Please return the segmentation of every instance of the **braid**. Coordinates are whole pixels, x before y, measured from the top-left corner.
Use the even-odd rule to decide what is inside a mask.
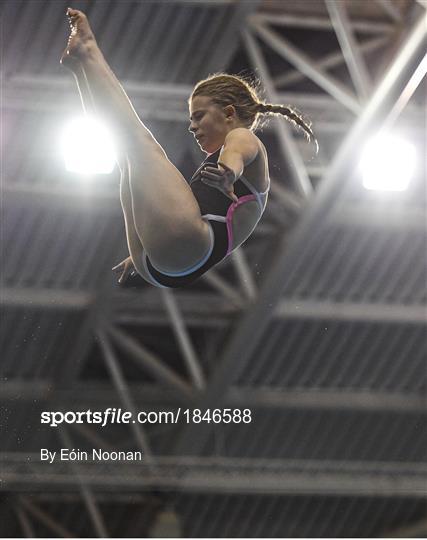
[[[232,105],[234,106],[238,117],[242,122],[246,126],[254,132],[260,125],[260,117],[264,115],[280,115],[284,116],[291,122],[303,130],[308,140],[314,142],[316,146],[316,154],[318,150],[318,143],[309,124],[304,121],[301,115],[288,107],[262,102],[259,93],[258,88],[260,82],[245,80],[244,77],[222,73],[218,73],[210,76],[206,79],[198,82],[193,91],[189,101],[194,97],[199,96],[206,96],[211,98],[214,103],[221,107]]]
[[[318,143],[316,138],[310,126],[304,121],[302,117],[293,110],[285,106],[267,103],[257,102],[257,112],[261,114],[271,115],[275,115],[279,114],[286,117],[291,123],[300,127],[304,131],[307,138],[310,142],[314,142],[316,149],[316,154],[318,151]]]

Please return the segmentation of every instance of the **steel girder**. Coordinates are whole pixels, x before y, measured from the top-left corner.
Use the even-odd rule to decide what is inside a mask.
[[[387,497],[400,496],[423,497],[427,495],[426,483],[427,473],[426,465],[391,463],[366,463],[311,461],[250,460],[218,458],[172,458],[157,456],[155,469],[142,463],[110,463],[91,461],[75,463],[76,474],[71,473],[69,464],[56,461],[49,465],[41,463],[38,455],[29,456],[16,453],[12,455],[0,454],[4,487],[9,490],[20,490],[25,487],[72,491],[80,488],[80,478],[85,478],[85,484],[93,489],[110,490],[120,489],[123,493],[151,489],[204,492],[241,493],[319,494],[364,495]]]

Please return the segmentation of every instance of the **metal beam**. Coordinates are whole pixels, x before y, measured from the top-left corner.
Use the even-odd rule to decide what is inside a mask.
[[[250,300],[254,300],[257,295],[257,287],[250,267],[247,261],[243,248],[239,247],[231,253],[230,257],[231,257],[233,265],[239,277],[241,286],[246,296]]]
[[[241,307],[236,307],[228,301],[214,292],[189,292],[184,289],[176,292],[187,325],[194,327],[221,328],[232,323],[236,314],[240,312]],[[168,324],[168,319],[158,300],[158,292],[154,288],[141,291],[138,304],[132,308],[127,299],[131,299],[128,291],[124,291],[115,297],[114,308],[114,323],[122,325],[136,325],[147,324],[159,326]],[[143,310],[138,307],[144,305]]]
[[[239,292],[236,292],[235,288],[231,285],[214,269],[210,269],[207,273],[203,274],[202,279],[210,285],[225,298],[235,307],[242,309],[245,305],[245,300]]]
[[[132,413],[134,419],[137,415],[137,408],[130,394],[129,389],[116,358],[108,336],[104,331],[98,329],[97,336],[100,347],[104,355],[105,362],[117,392],[126,410]],[[130,427],[134,435],[138,445],[144,453],[144,457],[148,463],[152,464],[153,461],[149,444],[147,438],[141,425],[137,423],[130,423]]]
[[[274,125],[276,131],[279,139],[281,149],[286,157],[289,165],[293,182],[299,195],[306,197],[312,193],[313,189],[300,153],[292,136],[288,125],[283,121],[276,121]],[[267,99],[273,103],[279,103],[279,97],[276,92],[264,58],[260,48],[251,32],[244,30],[243,35],[244,43],[254,69],[258,70],[261,79],[265,88]]]
[[[294,460],[264,460],[234,458],[187,458],[159,457],[155,471],[140,463],[115,462],[113,467],[107,463],[86,461],[78,463],[79,474],[85,477],[92,490],[132,492],[153,489],[171,491],[205,493],[271,493],[285,495],[327,495],[425,498],[427,494],[427,468],[425,464],[403,463]],[[47,470],[44,464],[40,463],[39,455],[16,454],[13,460],[1,454],[4,488],[10,491],[18,491],[32,489],[74,491],[79,488],[79,480],[58,462],[52,463]]]
[[[67,538],[75,538],[76,536],[68,531],[68,530],[61,525],[55,521],[55,519],[27,498],[22,496],[19,500],[20,505],[25,508],[28,512],[56,535],[60,537]]]
[[[91,442],[95,447],[100,448],[111,451],[117,449],[117,445],[109,442],[85,424],[73,424],[72,426],[74,431],[78,433],[86,439],[86,440]],[[103,408],[107,407],[111,405],[111,392],[109,389],[109,397],[104,403],[105,404]],[[54,402],[60,407],[60,400]],[[106,404],[109,399],[110,403]],[[81,401],[77,401],[77,402],[81,404]],[[79,381],[79,388],[81,384]],[[120,402],[118,400],[118,405]]]
[[[36,77],[30,74],[21,74],[5,78],[3,82],[3,100],[1,106],[5,109],[32,110],[36,109],[45,112],[71,109],[75,107],[77,97],[70,84],[69,77],[65,75],[61,77],[54,77],[50,76]],[[122,85],[129,96],[135,108],[144,119],[151,118],[160,120],[177,121],[188,121],[188,111],[187,100],[191,93],[192,87],[188,85],[147,83],[141,84],[134,81],[123,81]],[[57,98],[59,92],[64,98],[59,102]]]
[[[280,55],[296,67],[309,78],[317,84],[344,106],[356,115],[361,113],[361,108],[356,98],[340,81],[336,80],[319,67],[319,65],[312,60],[304,53],[297,48],[290,42],[276,32],[261,23],[254,23],[254,29],[261,38]]]
[[[361,390],[307,389],[293,390],[283,389],[277,390],[270,388],[252,388],[232,387],[225,398],[226,402],[235,406],[257,408],[277,408],[287,410],[291,408],[303,409],[348,410],[373,412],[378,411],[403,412],[422,414],[427,414],[427,403],[424,395],[417,396],[399,393],[389,393]]]
[[[286,212],[291,213],[295,215],[299,215],[303,208],[307,200],[305,197],[301,197],[299,196],[289,189],[283,187],[281,183],[273,176],[270,177],[271,182],[270,191],[271,195],[276,199],[277,199]]]
[[[396,529],[391,530],[384,535],[383,538],[423,538],[427,537],[427,518],[426,518]]]
[[[162,114],[158,120],[188,122],[188,110],[186,102],[192,87],[180,85],[164,85],[146,84],[130,81],[125,86],[139,114],[144,118],[144,111],[148,114]],[[57,113],[58,101],[46,93],[46,88],[51,88],[55,96],[64,91],[64,80],[60,78],[24,76],[20,76],[18,85],[13,84],[14,78],[4,83],[5,89],[9,84],[11,97],[16,101],[22,101],[22,109],[38,110],[45,99],[51,111]],[[30,193],[36,195],[32,203],[40,204],[51,195],[56,205],[64,204],[91,205],[91,197],[87,202],[88,194],[80,191],[47,185],[43,186],[40,180],[37,184],[7,183],[7,177],[2,187],[3,196],[9,200],[26,201],[26,194]],[[326,94],[320,94],[276,91],[279,103],[292,103],[297,107],[306,111],[314,123],[320,121],[325,122],[325,113],[328,112],[331,116],[329,121],[333,124],[342,119],[349,121],[353,121],[353,116],[336,101]],[[97,201],[97,208],[121,211],[115,203],[117,199],[117,193],[112,193],[98,186],[93,192]],[[177,107],[181,108],[178,116],[171,113],[169,109]],[[414,117],[418,118],[423,111],[414,107]],[[372,47],[377,39],[380,44],[383,38],[376,38],[372,42]],[[138,96],[140,96],[141,106],[138,106]],[[7,100],[5,98],[2,106],[5,106]],[[75,107],[74,101],[69,107]],[[317,64],[322,67],[322,60]],[[158,99],[158,103],[153,102]]]
[[[311,388],[292,389],[284,388],[231,386],[224,397],[224,402],[230,406],[241,406],[255,408],[282,408],[286,410],[290,407],[305,409],[310,408],[320,408],[333,411],[342,409],[371,412],[378,411],[404,412],[420,414],[427,413],[425,396],[412,393],[402,393],[360,389],[350,390]],[[76,403],[84,410],[102,410],[108,407],[119,407],[121,403],[119,396],[112,396],[110,385],[105,383],[90,383],[80,382],[77,388],[69,391],[59,390],[38,400],[50,410],[67,411]],[[140,410],[149,407],[153,410],[160,410],[165,407],[172,409],[181,406],[176,394],[155,384],[129,384],[128,388],[133,401]],[[72,428],[81,433],[92,445],[109,450],[117,450],[113,443],[101,438],[84,425],[76,425]],[[33,401],[30,384],[22,384],[28,388],[22,401]],[[7,389],[8,381],[1,384]],[[0,396],[0,402],[8,401]]]
[[[387,132],[393,126],[417,88],[424,79],[427,72],[427,53],[420,63],[400,95],[386,119],[382,127],[382,132]]]
[[[341,226],[347,228],[365,228],[381,230],[415,231],[426,232],[426,212],[420,207],[405,205],[390,205],[366,203],[351,206],[346,203],[336,203],[327,217],[327,222],[333,227]]]
[[[261,13],[252,14],[249,18],[249,23],[271,23],[278,26],[301,28],[305,28],[329,31],[333,29],[331,21],[328,17],[313,16],[309,13],[305,16],[291,14],[273,13]],[[371,20],[359,20],[351,20],[351,28],[357,32],[370,34],[374,33],[381,34],[381,33],[390,34],[394,32],[395,26],[389,23],[376,22]],[[425,0],[418,0],[421,2]]]
[[[112,189],[105,189],[104,187],[96,186],[87,191],[76,187],[44,185],[41,183],[6,182],[2,183],[2,196],[4,205],[8,207],[14,204],[31,204],[32,208],[37,207],[55,207],[55,209],[63,209],[69,211],[81,211],[86,210],[91,212],[95,211],[100,214],[104,212],[110,214],[121,214],[121,209],[117,202],[117,191]]]
[[[21,400],[41,400],[43,401],[49,398],[52,387],[52,382],[45,380],[35,380],[27,381],[19,379],[15,380],[11,378],[7,380],[2,379],[2,383],[0,389],[0,398],[2,401]]]
[[[181,394],[185,398],[191,398],[193,394],[193,390],[191,386],[175,372],[164,364],[158,357],[146,349],[140,344],[120,330],[111,326],[108,330],[108,334],[112,336],[113,340],[130,358],[153,376],[160,382],[172,388]],[[101,346],[106,347],[104,352],[112,351],[108,340],[104,341],[101,340]],[[113,358],[112,357],[109,352],[109,358]]]
[[[95,529],[96,533],[99,538],[108,538],[109,535],[102,515],[90,488],[89,488],[85,477],[80,475],[80,471],[75,462],[70,461],[69,466],[72,472],[76,477],[80,485],[80,490],[83,500]],[[62,443],[65,447],[70,449],[74,447],[67,430],[63,425],[59,429],[58,434]]]
[[[66,359],[58,383],[67,385],[71,385],[78,379],[79,375],[83,369],[88,356],[88,352],[93,343],[94,330],[99,326],[105,325],[110,316],[110,310],[111,300],[114,290],[111,283],[112,279],[110,274],[106,273],[102,278],[97,285],[96,293],[96,298],[84,315],[81,319],[72,353]],[[114,241],[112,237],[111,242]]]
[[[195,387],[199,390],[205,389],[205,379],[200,362],[190,338],[187,328],[176,298],[171,290],[161,289],[160,292],[170,320],[174,333],[176,337],[189,374]]]
[[[332,0],[326,0],[326,4],[333,26],[344,56],[349,72],[358,94],[364,100],[366,100],[371,90],[371,84],[370,77],[358,44],[354,36],[348,16],[345,4],[340,1]]]
[[[386,14],[396,23],[400,23],[402,20],[402,14],[397,6],[395,2],[393,2],[390,0],[376,0],[377,4],[379,4],[383,9]]]
[[[285,319],[313,319],[317,320],[350,321],[354,322],[358,321],[384,323],[394,323],[398,322],[412,324],[427,325],[427,321],[426,306],[422,304],[418,305],[383,304],[377,303],[358,303],[326,301],[304,300],[288,298],[281,300],[277,307],[275,315]]]
[[[326,70],[332,68],[342,65],[345,61],[342,51],[338,51],[330,54],[319,60],[317,64],[322,70]],[[302,81],[305,77],[299,70],[290,70],[287,72],[278,76],[274,79],[275,86],[283,86]],[[366,42],[359,44],[360,53],[367,53],[375,51],[385,45],[390,40],[389,36],[381,36],[368,39]]]
[[[200,407],[203,409],[219,403],[227,388],[227,383],[232,383],[244,369],[249,359],[264,336],[272,317],[277,308],[285,282],[284,277],[291,273],[297,262],[304,253],[307,245],[307,238],[311,237],[315,228],[334,204],[338,194],[345,184],[343,180],[354,167],[359,154],[354,150],[359,148],[359,143],[373,127],[380,125],[392,103],[399,94],[422,58],[427,30],[427,12],[412,28],[406,40],[378,86],[373,96],[340,148],[311,205],[307,209],[285,244],[279,247],[277,255],[262,286],[256,305],[249,307],[227,346],[215,372]],[[187,426],[176,445],[179,451],[198,453],[204,446],[209,436],[209,426]]]
[[[142,506],[157,500],[155,494],[145,493],[125,492],[112,491],[108,492],[97,491],[93,491],[93,495],[97,502],[101,504],[107,504],[116,503],[125,505],[129,504]],[[49,504],[53,502],[65,504],[77,504],[81,502],[81,497],[77,490],[72,492],[29,492],[28,495],[36,500],[40,503],[47,503]]]
[[[426,324],[425,307],[421,305],[407,305],[396,303],[370,303],[336,302],[328,300],[304,299],[288,297],[280,300],[271,317],[289,319],[324,319],[340,321],[400,322],[414,324]],[[212,295],[208,293],[184,293],[176,293],[181,306],[180,310],[185,324],[191,327],[205,326],[222,327],[230,325],[243,307],[241,303],[237,309],[224,302],[212,302]],[[406,211],[401,213],[376,214],[369,209],[359,214],[350,209],[331,214],[330,223],[351,226],[405,229],[420,231],[425,231],[425,215]],[[68,310],[75,309],[83,296],[90,296],[85,293],[70,293],[69,291],[36,289],[3,289],[1,305],[28,307],[29,303],[33,309],[49,308],[55,305],[53,298],[57,301],[56,310],[61,299],[66,300],[60,304],[61,309]],[[190,385],[171,370],[163,365],[159,358],[119,330],[114,329],[111,335],[131,354],[131,358],[157,378],[175,386],[186,394],[192,394]],[[170,320],[158,306],[158,302],[148,294],[142,296],[144,307],[143,312],[131,311],[119,307],[120,295],[115,296],[115,323],[134,325],[153,324],[159,326],[167,326]],[[40,395],[49,391],[49,385],[43,381],[34,381],[34,387]],[[17,382],[15,386],[10,386],[8,392],[15,395],[24,391]],[[216,275],[211,275],[207,280],[210,284],[216,279]]]
[[[128,81],[123,84],[139,114],[144,118],[152,116],[157,120],[176,121],[188,123],[188,111],[187,100],[193,87],[183,85],[153,84]],[[4,81],[5,93],[7,88],[10,93],[10,101],[5,98],[3,102],[3,106],[15,104],[17,109],[28,110],[43,110],[43,104],[44,100],[52,113],[59,113],[59,101],[52,96],[64,93],[69,86],[67,80],[59,77],[22,75]],[[293,103],[298,107],[308,109],[314,121],[318,117],[323,118],[326,110],[332,110],[334,119],[348,112],[328,95],[296,92],[280,92],[279,99],[284,103]],[[36,194],[40,192],[40,196],[48,194],[50,189],[56,194],[60,203],[61,188],[56,188],[49,185],[44,187],[32,186]],[[6,194],[11,190],[18,194],[22,188],[15,183],[2,193]],[[102,202],[102,188],[98,188],[96,192]],[[69,107],[74,109],[76,105],[73,99]],[[47,92],[50,87],[52,95]],[[69,94],[75,97],[75,92]]]
[[[189,4],[193,7],[198,8],[214,7],[231,5],[233,6],[237,3],[236,0],[168,0],[169,3],[185,4]]]
[[[22,529],[24,536],[28,538],[35,538],[36,536],[31,522],[26,512],[22,506],[19,503],[14,509],[16,515]]]
[[[2,287],[0,290],[0,305],[5,306],[29,308],[29,306],[33,308],[75,310],[86,310],[95,302],[96,294],[92,292],[91,293],[58,289],[30,288],[22,288]]]

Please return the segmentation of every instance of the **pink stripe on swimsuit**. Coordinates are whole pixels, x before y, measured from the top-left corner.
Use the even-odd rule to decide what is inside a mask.
[[[238,207],[247,202],[252,201],[257,201],[257,196],[253,195],[246,195],[239,198],[237,202],[234,202],[229,206],[226,217],[226,221],[228,237],[228,247],[226,255],[228,256],[233,250],[233,234],[232,221],[234,212]]]

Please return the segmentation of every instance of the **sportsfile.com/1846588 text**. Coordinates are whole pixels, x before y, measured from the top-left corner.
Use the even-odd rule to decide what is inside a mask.
[[[252,413],[251,409],[227,408],[207,409],[203,410],[199,409],[185,409],[179,408],[175,410],[163,411],[148,411],[144,410],[134,412],[126,411],[120,408],[111,407],[101,411],[93,411],[89,409],[85,411],[43,411],[41,414],[41,424],[47,424],[51,427],[56,427],[61,424],[96,424],[103,427],[109,424],[128,424],[132,423],[147,424],[176,424],[180,422],[197,424],[200,423],[228,424],[232,423],[236,424],[243,423],[248,424],[252,422]]]

